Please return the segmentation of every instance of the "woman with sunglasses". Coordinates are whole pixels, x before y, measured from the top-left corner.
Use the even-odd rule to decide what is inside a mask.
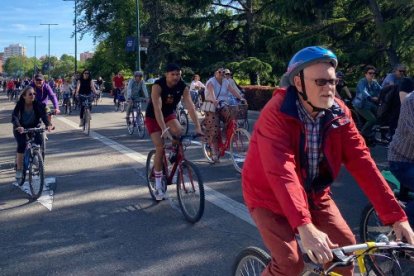
[[[92,92],[96,95],[97,93],[91,77],[91,75],[89,71],[85,69],[77,82],[77,86],[75,94],[76,97],[79,94],[86,96],[91,96]],[[83,119],[84,107],[81,103],[80,118],[80,122],[79,127],[82,127],[84,124]],[[92,106],[90,106],[90,111],[92,108]]]
[[[380,84],[374,79],[376,74],[376,67],[369,65],[365,67],[365,77],[360,80],[357,85],[356,91],[356,95],[353,101],[353,105],[357,111],[366,121],[366,122],[361,129],[361,133],[368,142],[372,140],[372,128],[376,122],[376,115],[378,99],[380,92],[382,88]]]
[[[228,80],[224,76],[225,71],[224,68],[219,68],[215,73],[213,77],[206,82],[205,97],[205,101],[213,104],[215,108],[209,110],[205,109],[205,118],[204,122],[205,126],[205,142],[212,145],[213,154],[212,159],[214,162],[218,162],[219,151],[218,146],[218,136],[220,125],[220,120],[222,120],[225,124],[224,128],[226,129],[228,124],[232,118],[228,106],[233,98],[231,96],[235,97],[241,101],[245,102],[240,93],[233,88]]]
[[[16,179],[20,179],[22,176],[23,156],[26,144],[26,136],[23,132],[25,128],[30,128],[39,127],[40,118],[50,132],[53,128],[52,125],[48,118],[45,107],[45,104],[36,99],[36,94],[33,87],[27,85],[22,91],[19,99],[12,113],[13,133],[17,143],[16,170]],[[42,141],[41,133],[35,133],[35,143],[41,145]]]

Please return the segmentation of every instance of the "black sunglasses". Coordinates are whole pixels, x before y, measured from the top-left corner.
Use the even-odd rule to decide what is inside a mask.
[[[31,96],[35,96],[37,94],[33,92],[34,93],[29,93],[26,95]]]
[[[400,73],[406,73],[406,70],[399,70]]]
[[[331,85],[337,85],[339,81],[338,79],[316,79],[314,80],[316,85],[321,87],[324,86],[329,83]]]
[[[37,79],[34,81],[39,82],[44,81],[40,79]]]
[[[366,72],[370,75],[376,75],[376,72]]]

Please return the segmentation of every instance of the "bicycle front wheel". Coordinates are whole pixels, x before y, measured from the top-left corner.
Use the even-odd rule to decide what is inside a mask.
[[[152,200],[156,200],[155,194],[156,190],[155,178],[154,167],[155,154],[156,152],[155,150],[151,150],[148,154],[146,164],[146,174],[147,184]],[[164,176],[162,180],[162,188],[165,193],[167,189],[166,186],[166,177],[165,179],[166,171],[164,165],[163,168],[163,172]]]
[[[231,138],[230,145],[230,153],[233,164],[235,169],[239,172],[241,172],[243,167],[244,162],[246,157],[250,142],[250,133],[246,130],[242,128],[238,128],[234,133]]]
[[[208,144],[207,143],[203,143],[202,146],[203,153],[206,158],[209,162],[214,162],[213,157],[213,151],[212,147]]]
[[[135,129],[136,123],[135,121],[136,115],[137,112],[134,109],[129,115],[129,117],[127,117],[127,129],[129,134],[132,135],[133,135]]]
[[[90,134],[90,124],[91,118],[90,111],[89,109],[85,109],[84,114],[84,133],[88,135]]]
[[[41,152],[35,151],[33,154],[31,162],[30,162],[28,170],[29,170],[29,174],[28,181],[31,193],[31,195],[34,200],[40,197],[42,193],[45,179],[44,178],[44,165],[42,157],[40,153]]]
[[[248,247],[238,254],[234,263],[232,271],[233,271],[232,275],[237,276],[251,275],[254,276],[260,276],[270,261],[270,256],[263,250],[259,248],[255,247]]]
[[[380,249],[367,253],[364,258],[365,267],[367,271],[367,275],[371,275],[371,270],[375,275],[400,276],[409,276],[414,275],[414,249],[411,247],[406,247],[402,246],[401,248],[389,249]]]
[[[189,126],[188,117],[187,113],[183,110],[182,109],[179,113],[179,121],[183,129],[184,136],[185,135],[189,134],[188,133]]]
[[[203,181],[202,180],[201,175],[196,165],[189,161],[184,160],[179,167],[178,175],[177,180],[177,196],[180,208],[186,220],[192,223],[194,223],[200,220],[204,212],[205,200]]]
[[[137,133],[139,138],[141,139],[145,137],[146,130],[145,125],[144,117],[142,113],[141,112],[137,114],[136,121]]]

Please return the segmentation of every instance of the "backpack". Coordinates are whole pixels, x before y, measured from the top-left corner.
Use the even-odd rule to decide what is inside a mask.
[[[379,103],[377,111],[377,118],[378,122],[382,125],[388,125],[391,119],[399,115],[400,107],[399,89],[399,85],[389,85],[381,89],[379,97]]]

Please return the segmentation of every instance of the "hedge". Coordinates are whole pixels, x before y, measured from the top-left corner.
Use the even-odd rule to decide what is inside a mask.
[[[271,98],[275,89],[277,88],[269,86],[250,85],[248,86],[241,86],[242,88],[245,92],[245,97],[249,105],[249,110],[253,110],[260,111]]]

